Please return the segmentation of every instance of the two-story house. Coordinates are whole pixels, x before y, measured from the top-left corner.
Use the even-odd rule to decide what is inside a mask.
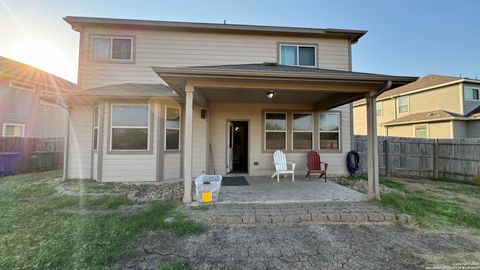
[[[289,161],[297,163],[297,174],[306,173],[306,152],[313,150],[320,152],[323,160],[329,164],[329,174],[347,174],[345,156],[352,148],[352,101],[368,96],[370,101],[383,91],[412,82],[417,78],[351,72],[351,47],[367,32],[356,30],[305,28],[218,24],[75,17],[65,17],[66,21],[80,34],[80,49],[78,82],[80,89],[73,94],[69,112],[69,134],[65,178],[92,178],[98,181],[164,181],[183,178],[185,185],[184,201],[191,201],[191,177],[209,173],[225,175],[232,172],[253,175],[271,175],[274,169],[272,155],[274,150],[284,150]]]
[[[35,137],[39,138],[52,137],[64,137],[67,124],[67,112],[63,103],[62,93],[67,92],[76,88],[75,84],[51,74],[23,63],[4,57],[0,57],[0,137]]]
[[[411,83],[388,91],[380,95],[377,99],[376,113],[377,117],[377,130],[379,135],[388,136],[426,138],[480,138],[480,81],[471,79],[436,75],[429,75]],[[366,116],[366,105],[364,99],[354,102],[354,135],[367,135]]]

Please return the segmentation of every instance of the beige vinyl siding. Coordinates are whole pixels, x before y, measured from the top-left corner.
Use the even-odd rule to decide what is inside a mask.
[[[458,84],[442,87],[426,91],[410,94],[409,113],[414,113],[430,111],[437,110],[444,110],[457,113],[462,113],[460,98],[461,92],[460,92]]]
[[[414,131],[414,127],[411,125],[402,125],[398,126],[389,126],[387,130],[387,134],[388,136],[397,137],[415,137]]]
[[[366,105],[362,105],[358,106],[354,106],[353,111],[354,130],[354,134],[357,135],[367,135],[367,122],[366,109]]]
[[[67,177],[74,179],[87,179],[91,178],[91,164],[92,142],[92,125],[93,109],[92,105],[88,104],[80,105],[82,104],[78,104],[70,110],[69,119],[70,117],[69,126],[69,134],[70,136],[68,148],[68,170]]]
[[[193,113],[193,126],[192,159],[192,175],[195,176],[201,175],[206,173],[207,163],[207,153],[208,149],[207,144],[207,124],[208,124],[206,119],[201,119],[201,110],[205,108],[195,106]]]
[[[180,176],[181,164],[181,154],[179,153],[167,153],[169,154],[165,154],[164,160],[164,179],[166,180],[179,178]]]
[[[452,121],[453,129],[453,138],[467,138],[467,122],[463,121]]]
[[[349,43],[347,39],[334,39],[300,38],[268,36],[222,34],[206,33],[194,33],[152,30],[132,30],[124,31],[112,29],[96,28],[87,28],[83,39],[79,69],[79,84],[82,89],[98,86],[130,82],[137,83],[158,83],[163,81],[152,71],[152,66],[169,67],[207,65],[255,63],[270,62],[277,62],[279,42],[298,43],[312,43],[317,45],[318,50],[317,67],[344,70],[349,70]],[[106,34],[117,36],[135,36],[135,62],[131,64],[107,63],[95,63],[89,59],[89,36],[96,34]]]
[[[395,119],[395,100],[391,99],[381,101],[383,106],[382,115],[377,117],[377,136],[386,136],[386,129],[382,124],[389,121]],[[358,106],[354,106],[353,112],[354,130],[354,135],[367,135],[367,128],[366,105],[360,105]]]
[[[263,151],[262,139],[263,135],[262,125],[263,121],[263,112],[270,110],[279,111],[285,110],[292,111],[305,111],[313,108],[303,104],[273,104],[251,103],[224,103],[212,102],[209,107],[210,119],[210,141],[212,145],[213,159],[215,167],[216,173],[221,174],[226,174],[226,155],[227,133],[227,120],[242,120],[249,121],[249,171],[250,175],[269,175],[273,172],[272,151]],[[333,175],[340,174],[347,174],[345,157],[347,152],[351,150],[350,105],[349,104],[333,109],[342,113],[341,124],[342,133],[341,142],[341,152],[333,153],[321,153],[321,157],[322,161],[329,163],[329,173]],[[306,172],[306,152],[286,152],[288,161],[297,163],[296,172],[300,175]],[[314,121],[318,121],[317,114]],[[260,165],[253,165],[256,161]],[[292,125],[287,122],[287,126]],[[314,133],[316,137],[319,133]],[[319,146],[315,144],[316,149]]]
[[[95,180],[99,180],[98,177],[98,154],[96,153],[93,154],[92,169],[92,179]]]
[[[1,129],[4,123],[25,124],[24,137],[48,137],[52,138],[64,137],[66,129],[66,110],[56,105],[49,105],[41,104],[39,96],[41,91],[44,87],[37,85],[35,91],[22,90],[17,88],[9,87],[9,79],[5,77],[0,77],[0,137],[2,133]]]
[[[429,138],[444,139],[451,138],[453,137],[452,132],[452,121],[447,121],[449,122],[437,122],[431,123],[428,125],[429,133]]]
[[[476,120],[478,121],[469,121],[467,124],[467,134],[468,138],[480,138],[480,120]]]
[[[480,100],[476,101],[472,100],[465,100],[465,96],[463,95],[464,98],[463,103],[464,101],[463,107],[464,105],[464,110],[463,114],[467,114],[471,112],[473,110],[480,106]],[[467,84],[465,83],[461,86],[464,92],[467,88],[475,88],[480,89],[480,85],[476,84]]]
[[[438,138],[436,139],[445,138],[452,138],[452,125],[450,121],[444,122],[420,123],[413,124],[409,124],[393,126],[388,127],[388,136],[397,137],[406,137],[415,138],[415,125],[427,125],[428,138],[433,138],[431,139]]]

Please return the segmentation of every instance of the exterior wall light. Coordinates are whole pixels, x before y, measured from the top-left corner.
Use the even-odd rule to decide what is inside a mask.
[[[268,99],[272,99],[275,93],[273,92],[275,91],[268,91],[266,95]]]

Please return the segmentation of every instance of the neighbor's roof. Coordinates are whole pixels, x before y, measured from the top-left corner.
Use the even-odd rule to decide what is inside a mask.
[[[74,91],[70,93],[73,97],[127,97],[129,98],[134,97],[138,98],[157,97],[167,97],[178,98],[178,95],[170,89],[167,85],[163,84],[149,84],[127,83],[117,84],[104,86],[82,90]]]
[[[251,64],[221,65],[200,66],[167,68],[155,67],[153,68],[156,73],[171,73],[194,74],[238,75],[250,75],[260,77],[296,78],[328,79],[331,80],[345,80],[347,79],[363,81],[380,81],[384,82],[390,80],[394,81],[400,85],[403,85],[417,79],[417,77],[398,76],[379,74],[367,73],[348,71],[310,67],[304,67],[284,65],[273,63],[255,63]]]
[[[76,88],[76,84],[44,71],[34,67],[11,59],[1,56],[0,57],[0,76],[5,76],[16,79],[49,86],[54,88],[58,87],[67,90],[72,90]]]
[[[314,28],[292,27],[252,25],[209,23],[180,22],[170,21],[139,20],[89,17],[69,16],[62,18],[67,22],[77,31],[84,25],[98,25],[111,27],[115,27],[151,29],[155,29],[176,31],[197,32],[208,32],[238,34],[272,35],[287,36],[318,37],[347,38],[353,43],[356,43],[368,31],[360,30],[325,28]]]
[[[437,75],[429,75],[420,78],[413,82],[408,84],[385,92],[377,97],[377,100],[387,99],[393,97],[401,95],[406,93],[423,89],[428,89],[433,87],[455,82],[457,81],[460,82],[463,78],[456,77]],[[353,105],[360,105],[366,102],[363,98],[362,100],[356,101]]]
[[[443,110],[436,110],[432,111],[411,114],[383,123],[384,126],[393,126],[398,125],[415,123],[432,122],[444,121],[455,120],[468,120],[473,118],[464,117],[463,115]]]

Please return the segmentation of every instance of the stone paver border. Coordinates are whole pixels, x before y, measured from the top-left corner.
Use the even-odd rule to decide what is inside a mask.
[[[246,225],[261,224],[324,223],[390,223],[394,222],[407,223],[411,222],[411,217],[407,215],[390,212],[370,202],[324,202],[320,203],[265,204],[216,204],[208,205],[206,211],[198,211],[186,210],[190,213],[196,212],[192,216],[194,219],[211,224],[222,225]]]

